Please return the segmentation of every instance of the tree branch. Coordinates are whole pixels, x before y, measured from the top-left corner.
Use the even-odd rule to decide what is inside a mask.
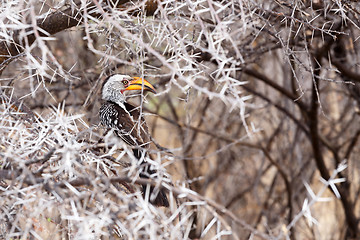
[[[38,32],[40,36],[45,36],[52,35],[67,29],[77,26],[82,23],[83,19],[82,17],[83,9],[80,7],[82,2],[78,1],[75,6],[73,5],[69,7],[64,10],[58,10],[48,15],[44,18],[36,21],[37,28],[44,30]],[[4,40],[0,40],[0,74],[11,61],[15,59],[14,56],[22,56],[18,54],[20,54],[23,52],[25,44],[25,39],[22,38],[20,33],[24,30],[15,30],[13,36],[14,36],[11,42],[8,42]],[[145,10],[147,15],[153,15],[157,7],[157,1],[152,0],[148,0],[146,4]],[[29,45],[35,42],[36,36],[34,32],[32,27],[25,30],[26,34],[26,40]],[[115,1],[116,5],[110,0],[110,4],[118,8],[130,1],[127,0]],[[101,17],[101,14],[96,11],[87,12],[93,17]],[[94,3],[90,3],[86,8],[95,8]],[[132,12],[132,14],[137,14],[136,12]]]
[[[305,104],[304,104],[298,100],[299,101],[295,101],[297,98],[297,96],[293,95],[291,92],[279,85],[275,82],[271,80],[267,77],[259,72],[253,69],[248,68],[244,68],[243,71],[245,73],[248,75],[258,79],[259,80],[263,81],[264,83],[270,86],[289,99],[293,101],[298,105],[300,109],[305,110],[307,109]]]
[[[190,200],[196,202],[202,201],[206,203],[209,207],[213,208],[218,215],[224,215],[228,217],[235,223],[241,226],[250,231],[255,235],[263,239],[269,239],[269,236],[257,230],[247,223],[240,219],[233,213],[221,205],[212,200],[202,196],[192,191],[187,190],[186,192],[179,188],[170,186],[158,185],[158,182],[156,180],[150,179],[139,178],[135,180],[131,178],[127,177],[117,177],[107,178],[103,177],[98,180],[103,184],[107,185],[110,183],[134,183],[142,185],[147,184],[155,187],[159,187],[171,193],[176,196],[184,196]],[[58,188],[66,188],[70,185],[74,187],[83,186],[93,186],[95,183],[88,178],[80,178],[70,181],[54,182],[50,180],[46,180],[42,178],[30,178],[27,176],[21,181],[29,185],[40,184],[38,183],[44,184],[44,188],[49,192],[55,191],[57,187]],[[0,179],[4,179],[13,180],[22,175],[19,171],[7,170],[0,170]]]

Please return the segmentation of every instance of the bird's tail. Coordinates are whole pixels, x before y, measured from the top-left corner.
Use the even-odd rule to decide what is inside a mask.
[[[169,202],[165,192],[163,189],[159,189],[161,190],[159,191],[154,199],[151,199],[151,197],[154,191],[154,187],[152,186],[150,186],[150,189],[149,194],[150,192],[149,198],[151,203],[156,206],[160,206],[169,207]],[[145,198],[146,191],[147,187],[147,185],[142,185],[143,197]]]
[[[155,198],[151,197],[154,193],[154,187],[152,186],[150,186],[149,197],[151,203],[156,206],[160,206],[169,207],[169,202],[165,191],[163,190],[165,189],[160,189]],[[150,175],[155,173],[156,172],[155,170],[151,170],[147,167],[146,171],[145,169],[144,169],[146,173],[140,173],[140,177],[143,178],[149,178]],[[145,184],[146,185],[142,185],[142,190],[143,196],[145,199],[145,195],[147,192],[147,185]]]
[[[165,192],[164,189],[160,189],[155,198],[151,198],[154,192],[154,187],[150,185],[149,198],[151,203],[156,206],[160,206],[169,207],[169,202]],[[138,175],[142,178],[144,178],[149,179],[151,175],[155,174],[157,170],[151,170],[149,165],[147,164],[145,160],[141,160],[143,161],[143,166],[140,174]],[[140,149],[134,148],[133,151],[135,157],[140,160],[141,159],[145,158],[146,153],[147,152]],[[142,185],[142,189],[143,197],[145,198],[146,191],[147,189],[147,185],[145,184],[146,185]]]

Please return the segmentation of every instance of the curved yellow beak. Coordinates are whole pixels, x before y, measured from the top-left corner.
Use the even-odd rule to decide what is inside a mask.
[[[154,93],[156,93],[156,91],[154,87],[146,80],[142,78],[138,77],[133,77],[133,78],[132,82],[131,80],[127,88],[124,89],[127,90],[139,90],[144,89],[144,91],[150,91]]]

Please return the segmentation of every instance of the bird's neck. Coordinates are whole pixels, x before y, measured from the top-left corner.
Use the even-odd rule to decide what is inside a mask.
[[[111,102],[117,105],[123,109],[127,111],[125,104],[125,101],[116,101],[108,100],[108,102]]]
[[[110,91],[103,92],[103,94],[102,98],[107,101],[109,101],[115,103],[120,106],[124,108],[124,105],[126,101],[124,94],[116,90],[117,91],[108,90]]]

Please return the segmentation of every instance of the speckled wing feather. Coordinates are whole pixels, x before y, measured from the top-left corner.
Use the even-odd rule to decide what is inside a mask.
[[[123,141],[129,145],[144,148],[148,148],[149,144],[149,138],[147,132],[148,131],[146,123],[142,117],[139,120],[140,113],[135,107],[127,103],[124,104],[126,110],[121,107],[113,102],[108,101],[102,105],[100,109],[100,118],[103,125],[110,128],[114,129],[117,136],[119,136]],[[140,123],[140,128],[138,127]],[[138,133],[140,129],[140,134]]]
[[[131,115],[133,122],[135,122],[134,127],[135,125],[135,135],[139,137],[137,138],[141,138],[141,145],[139,144],[142,148],[149,148],[149,144],[150,140],[148,133],[148,128],[144,118],[141,116],[140,115],[140,111],[135,107],[125,102],[124,104],[127,112]],[[139,134],[138,130],[140,130],[140,134]]]

